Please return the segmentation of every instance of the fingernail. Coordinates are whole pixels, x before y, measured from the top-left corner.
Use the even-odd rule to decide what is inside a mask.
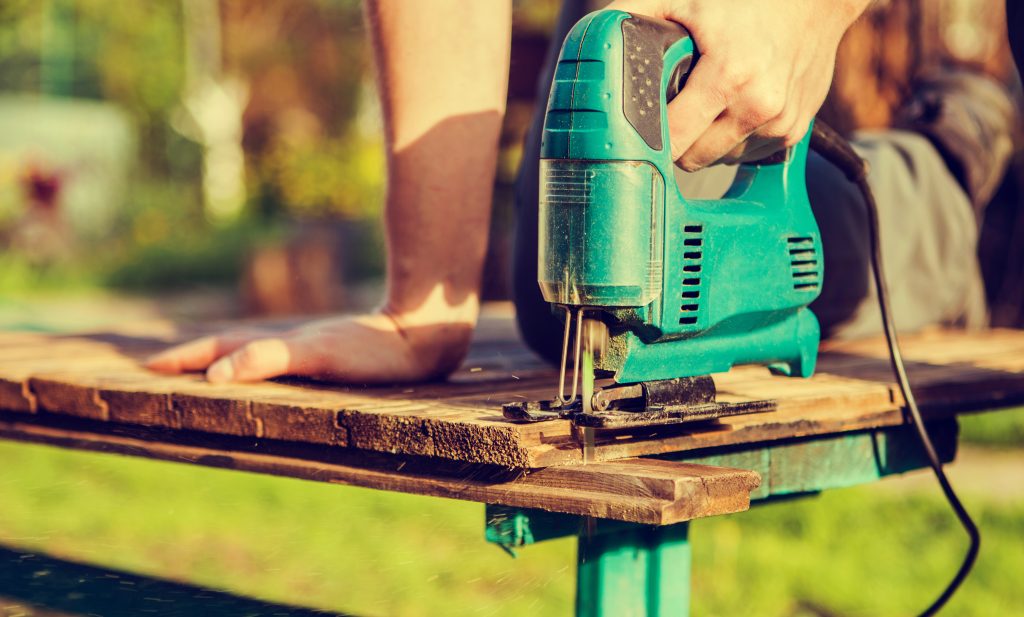
[[[207,380],[214,383],[221,383],[233,381],[234,373],[233,366],[229,358],[219,360],[209,367],[206,373]]]

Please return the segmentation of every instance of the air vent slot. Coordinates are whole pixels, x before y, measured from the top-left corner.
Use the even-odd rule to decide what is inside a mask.
[[[684,225],[683,230],[682,263],[683,277],[681,287],[679,324],[685,326],[693,326],[698,324],[699,318],[702,279],[700,275],[702,271],[702,262],[704,250],[703,236],[703,225]]]
[[[787,247],[790,261],[793,280],[793,288],[798,291],[815,291],[819,289],[821,281],[820,257],[817,245],[813,237],[805,236],[787,237]]]

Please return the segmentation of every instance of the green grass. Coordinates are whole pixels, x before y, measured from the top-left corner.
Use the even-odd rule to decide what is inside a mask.
[[[482,539],[483,509],[480,505],[102,455],[68,452],[44,447],[0,443],[0,543],[137,572],[190,581],[264,599],[368,615],[565,615],[571,611],[574,583],[574,543],[563,539],[526,548],[515,561]],[[830,492],[820,497],[760,506],[749,512],[694,523],[694,616],[873,615],[912,614],[931,600],[955,569],[966,543],[939,496],[931,492],[906,495],[876,486]],[[971,495],[967,505],[979,516],[986,538],[978,568],[944,616],[1007,615],[1024,605],[1024,588],[1018,581],[1024,566],[1024,502],[988,501]]]
[[[995,448],[1024,448],[1024,407],[995,412],[976,414],[968,414],[960,416],[961,438],[965,443]]]

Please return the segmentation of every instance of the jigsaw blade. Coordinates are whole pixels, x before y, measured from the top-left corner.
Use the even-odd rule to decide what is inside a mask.
[[[593,413],[593,404],[595,389],[595,357],[598,347],[598,325],[602,323],[592,319],[584,319],[582,324],[583,330],[582,336],[581,383],[581,413],[586,414]],[[582,434],[583,462],[587,464],[596,460],[594,427],[585,426],[580,429]]]
[[[594,368],[596,336],[595,320],[585,319],[583,323],[582,359],[581,364],[581,388],[582,398],[581,403],[583,412],[588,413],[593,412],[593,402],[595,378]]]

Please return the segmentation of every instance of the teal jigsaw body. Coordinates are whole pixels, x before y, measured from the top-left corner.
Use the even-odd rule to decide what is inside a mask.
[[[685,200],[676,184],[665,106],[699,56],[692,40],[681,26],[617,11],[598,11],[578,23],[563,44],[548,104],[541,154],[539,284],[548,303],[599,312],[610,328],[608,346],[595,367],[612,372],[620,384],[723,372],[737,364],[764,364],[783,374],[810,376],[814,371],[820,334],[818,321],[806,306],[819,295],[823,275],[820,235],[808,201],[804,174],[808,143],[806,138],[776,161],[741,165],[734,183],[723,198],[715,200]]]

